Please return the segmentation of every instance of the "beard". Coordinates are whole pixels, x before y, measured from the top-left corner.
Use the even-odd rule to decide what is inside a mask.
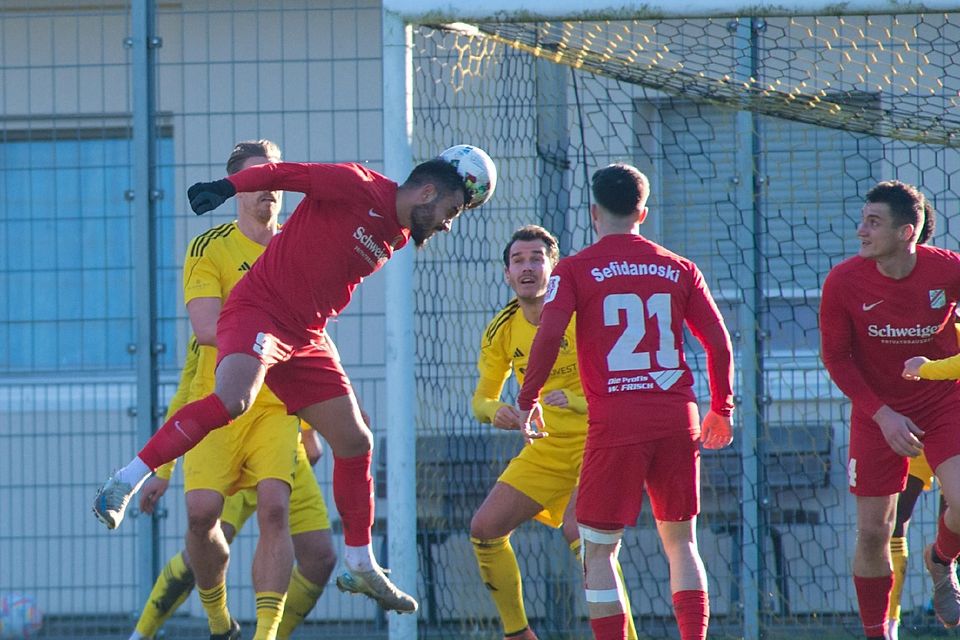
[[[435,233],[436,229],[433,222],[435,215],[435,206],[432,204],[418,205],[414,206],[411,213],[411,225],[410,234],[414,242],[416,248],[422,248],[426,243]]]

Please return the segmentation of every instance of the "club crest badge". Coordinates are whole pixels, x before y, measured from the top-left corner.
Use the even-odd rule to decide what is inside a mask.
[[[943,308],[946,304],[946,297],[945,290],[941,289],[936,289],[932,290],[929,290],[930,308],[933,309],[938,309]]]

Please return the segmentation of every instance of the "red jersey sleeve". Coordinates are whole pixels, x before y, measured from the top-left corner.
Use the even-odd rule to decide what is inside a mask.
[[[692,333],[704,348],[706,354],[709,383],[711,394],[711,410],[720,415],[727,417],[731,416],[734,407],[733,398],[733,385],[734,373],[731,340],[719,310],[699,269],[693,268],[693,287],[687,310],[686,322]]]
[[[853,326],[843,302],[846,295],[835,271],[831,271],[823,283],[820,311],[821,357],[826,368],[834,382],[851,401],[858,410],[871,417],[885,404],[868,385],[854,362],[852,350],[853,338]]]
[[[238,192],[272,191],[280,190],[303,193],[310,193],[313,182],[310,168],[312,164],[300,163],[280,162],[282,163],[269,163],[246,168],[232,175],[227,178],[234,186]]]
[[[518,408],[527,412],[536,402],[543,387],[550,374],[560,349],[565,331],[575,310],[576,298],[573,278],[564,274],[562,260],[555,270],[549,281],[539,325],[530,352],[524,382],[517,399]]]

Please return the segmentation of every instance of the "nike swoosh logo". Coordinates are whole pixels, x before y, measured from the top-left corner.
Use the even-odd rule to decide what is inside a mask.
[[[368,215],[371,217],[379,218],[383,218],[383,216],[372,209],[368,210]]]
[[[866,312],[871,310],[875,307],[883,302],[885,300],[881,300],[871,304],[862,303],[862,310]]]
[[[178,420],[174,422],[174,426],[184,437],[185,438],[193,443],[193,439],[181,428],[181,424],[179,420]]]

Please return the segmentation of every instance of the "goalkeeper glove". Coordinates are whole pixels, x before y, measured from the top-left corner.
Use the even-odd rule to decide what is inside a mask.
[[[227,199],[236,194],[236,187],[227,179],[222,179],[217,181],[196,183],[189,188],[187,193],[191,208],[198,216],[219,207]]]

